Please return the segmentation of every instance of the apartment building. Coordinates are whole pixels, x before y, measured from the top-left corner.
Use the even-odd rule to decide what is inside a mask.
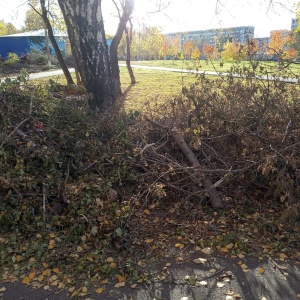
[[[195,31],[184,32],[170,33],[165,35],[169,38],[179,38],[182,44],[188,40],[193,40],[196,44],[201,45],[206,44],[214,46],[218,43],[224,43],[227,41],[237,42],[243,44],[250,40],[254,38],[254,26],[241,26],[237,27],[214,29],[203,30]]]

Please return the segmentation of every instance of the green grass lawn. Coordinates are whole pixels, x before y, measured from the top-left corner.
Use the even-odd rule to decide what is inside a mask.
[[[130,84],[130,78],[127,70],[125,66],[120,68],[121,73],[121,77],[122,89],[124,93],[125,101],[125,106],[126,110],[142,110],[146,101],[152,100],[155,98],[159,98],[162,102],[167,99],[181,92],[183,86],[193,83],[196,79],[195,75],[189,74],[184,74],[172,72],[151,70],[135,69],[134,68],[134,72],[136,79],[137,84],[133,85]]]
[[[232,66],[243,65],[247,66],[251,65],[249,61],[242,61],[238,63],[233,61],[223,61],[219,60],[209,61],[201,60],[197,61],[191,60],[154,60],[150,61],[131,61],[132,65],[138,65],[153,66],[170,68],[189,69],[197,69],[207,71],[228,72]],[[258,63],[262,67],[266,69],[270,72],[277,72],[279,68],[278,62],[262,61]],[[289,66],[290,72],[300,75],[300,64],[291,63]],[[126,62],[121,61],[122,64]]]

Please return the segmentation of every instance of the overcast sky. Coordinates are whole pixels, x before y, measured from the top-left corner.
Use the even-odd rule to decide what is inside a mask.
[[[153,2],[160,2],[157,0],[136,0],[135,16],[142,22],[161,27],[163,32],[173,32],[239,26],[255,26],[255,36],[260,37],[269,36],[271,30],[282,29],[290,29],[291,25],[291,19],[295,16],[294,11],[294,6],[295,0],[273,0],[274,6],[268,8],[269,0],[222,0],[220,4],[216,7],[217,0],[170,0],[165,2],[170,2],[168,7],[160,13],[148,13],[156,10]],[[26,5],[23,5],[27,0],[0,0],[0,19],[11,22],[18,27],[22,26],[25,17]],[[111,0],[102,0],[106,32],[112,34],[116,31],[115,9],[111,4]]]

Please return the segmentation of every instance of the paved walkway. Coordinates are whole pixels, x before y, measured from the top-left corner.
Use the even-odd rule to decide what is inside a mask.
[[[153,66],[135,65],[133,63],[132,68],[144,69],[162,71],[175,72],[179,73],[192,74],[204,74],[212,76],[227,76],[230,74],[227,72],[218,72],[197,70],[181,69],[175,68],[157,67]],[[34,80],[47,77],[64,75],[63,74],[63,72],[60,68],[59,70],[48,71],[37,73],[30,73],[29,76],[29,80]],[[297,83],[300,81],[296,78],[279,78],[281,82],[293,83]],[[275,78],[271,76],[256,76],[252,78],[254,78],[260,80],[274,80]],[[237,74],[233,74],[234,77],[242,77],[241,75]],[[75,68],[72,68],[68,70],[71,72],[75,72]],[[119,64],[119,66],[124,67],[126,67],[126,64]],[[4,78],[0,78],[0,82],[6,79]],[[17,78],[15,77],[10,77],[13,78]]]
[[[205,255],[198,255],[198,264],[192,261],[188,263],[180,263],[167,260],[158,266],[158,270],[161,271],[160,278],[150,285],[138,285],[134,290],[127,286],[115,289],[114,285],[104,287],[105,291],[99,295],[92,293],[85,296],[81,299],[96,299],[111,300],[115,299],[124,300],[223,300],[233,300],[237,299],[252,300],[287,300],[300,299],[300,261],[283,261],[267,258],[261,261],[257,258],[249,257],[239,258],[213,257]],[[5,290],[0,295],[0,299],[7,300],[19,300],[23,299],[38,300],[60,300],[71,299],[71,295],[64,292],[57,293],[57,290],[51,288],[46,291],[42,288],[38,289],[33,289],[21,283],[8,283],[4,284],[0,284],[0,291]]]

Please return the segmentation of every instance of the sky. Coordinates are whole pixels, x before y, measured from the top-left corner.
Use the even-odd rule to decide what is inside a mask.
[[[291,29],[291,20],[295,15],[295,4],[299,1],[293,0],[272,0],[273,6],[269,6],[270,0],[167,0],[135,0],[135,28],[144,23],[159,27],[165,33],[208,29],[241,26],[255,26],[255,37],[261,37],[270,36],[270,30]],[[20,28],[24,22],[26,8],[26,0],[0,0],[0,20],[13,23],[16,27]],[[105,22],[105,27],[106,33],[114,34],[117,25],[116,12],[111,0],[102,0],[103,10],[103,15]],[[157,9],[156,3],[163,1],[170,4],[160,12],[154,13]]]

